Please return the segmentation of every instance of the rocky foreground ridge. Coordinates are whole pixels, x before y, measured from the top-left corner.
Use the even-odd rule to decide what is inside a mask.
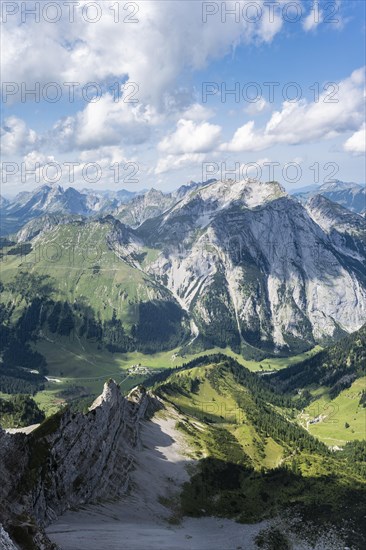
[[[158,401],[143,389],[137,387],[124,399],[117,384],[111,380],[105,384],[102,393],[86,413],[75,413],[69,410],[58,413],[48,419],[30,434],[9,434],[0,428],[0,547],[11,550],[15,548],[45,550],[55,548],[43,532],[43,528],[68,509],[98,500],[116,498],[126,493],[129,486],[130,473],[134,466],[134,450],[140,446],[139,429],[140,421],[148,417],[160,406]]]

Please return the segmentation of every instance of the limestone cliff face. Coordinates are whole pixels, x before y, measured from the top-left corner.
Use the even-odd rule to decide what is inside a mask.
[[[130,473],[134,465],[133,451],[139,444],[139,423],[156,404],[154,398],[142,390],[136,389],[125,399],[114,381],[110,381],[104,387],[103,393],[93,404],[87,413],[62,412],[45,421],[37,430],[28,435],[22,434],[10,435],[0,430],[0,499],[2,503],[0,520],[17,545],[25,533],[32,537],[39,537],[37,548],[48,548],[47,541],[41,541],[41,529],[68,508],[105,498],[115,498],[125,493],[128,489]]]
[[[361,216],[352,213],[320,196],[313,199],[306,209],[299,202],[287,195],[282,187],[274,182],[264,183],[249,180],[240,182],[216,182],[189,194],[166,213],[143,224],[136,231],[137,236],[153,248],[163,250],[159,255],[141,267],[169,290],[195,323],[201,337],[212,345],[229,345],[238,350],[243,342],[264,349],[302,351],[318,343],[322,344],[340,335],[358,330],[364,322],[366,311],[365,246],[365,223]]]

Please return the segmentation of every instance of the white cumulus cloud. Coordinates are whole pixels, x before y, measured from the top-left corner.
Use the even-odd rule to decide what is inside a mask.
[[[256,129],[254,121],[248,121],[236,130],[232,139],[220,146],[222,151],[259,151],[278,144],[295,144],[316,142],[318,140],[329,139],[346,132],[358,129],[364,118],[363,114],[365,93],[365,69],[361,68],[353,72],[349,77],[328,89],[321,94],[318,101],[310,103],[305,100],[294,102],[284,101],[281,111],[275,111],[263,129]]]
[[[158,146],[159,150],[164,153],[173,154],[198,153],[205,153],[215,148],[218,143],[221,133],[221,127],[207,122],[197,123],[191,120],[179,119],[176,130],[161,140]]]
[[[150,133],[150,128],[160,120],[154,108],[140,103],[134,104],[115,100],[113,94],[105,94],[96,102],[88,103],[85,109],[72,116],[59,120],[53,128],[53,139],[65,150],[77,149],[84,150],[97,149],[103,146],[114,146],[122,143],[131,145],[143,143],[148,140]]]
[[[25,121],[15,116],[10,116],[5,119],[2,127],[1,128],[1,144],[2,154],[6,157],[23,155],[35,148],[39,140],[36,132],[28,127]]]
[[[224,23],[220,13],[208,17],[205,23],[202,15],[203,5],[201,1],[186,2],[149,0],[131,2],[138,8],[137,14],[129,18],[130,9],[124,9],[125,3],[108,0],[89,2],[79,0],[74,6],[74,21],[70,24],[67,3],[60,2],[61,17],[57,24],[48,22],[43,15],[36,23],[33,16],[27,16],[24,23],[20,24],[21,8],[16,15],[8,16],[6,23],[2,22],[2,77],[5,82],[25,82],[30,87],[36,82],[77,82],[81,85],[90,82],[100,83],[109,80],[129,79],[140,86],[140,101],[163,108],[166,95],[176,88],[178,78],[184,70],[195,71],[203,68],[211,61],[222,57],[233,51],[241,43],[255,42],[259,43],[272,41],[283,25],[280,9],[276,7],[272,22],[268,16],[264,0],[256,0],[263,11],[263,16],[256,22],[246,21],[241,15],[248,0],[224,2],[225,9],[238,8],[239,18],[228,15]],[[99,4],[101,16],[95,23],[88,22],[85,17],[88,4]],[[29,0],[25,5],[30,10],[37,4],[43,11],[43,3]],[[118,22],[114,22],[118,3],[120,8]]]
[[[366,150],[366,123],[363,123],[360,129],[353,134],[344,144],[344,149],[349,152],[356,154],[365,154]]]

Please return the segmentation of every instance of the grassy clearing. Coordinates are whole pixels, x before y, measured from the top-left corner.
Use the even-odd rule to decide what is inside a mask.
[[[45,391],[39,392],[34,396],[34,400],[37,404],[41,410],[45,412],[46,416],[50,416],[54,414],[59,411],[62,406],[66,404],[65,400],[58,397],[59,389],[55,390],[47,389]]]
[[[335,399],[331,400],[325,388],[319,388],[314,394],[319,398],[309,405],[299,417],[301,423],[307,426],[310,433],[318,438],[328,445],[333,446],[342,446],[348,441],[366,439],[366,409],[359,404],[362,390],[366,388],[366,377],[355,380],[351,387],[341,392]],[[313,424],[307,423],[317,417],[320,421]],[[348,423],[349,427],[345,427]]]
[[[306,352],[288,357],[268,358],[261,361],[252,361],[242,360],[244,365],[251,371],[272,371],[279,370],[283,369],[307,359],[315,354],[322,349],[321,346],[316,346],[310,350]],[[236,354],[230,355],[238,360]]]

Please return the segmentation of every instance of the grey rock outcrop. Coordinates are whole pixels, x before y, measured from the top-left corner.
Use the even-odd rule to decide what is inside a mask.
[[[134,466],[134,451],[139,445],[139,423],[158,406],[156,400],[142,389],[135,388],[126,399],[121,394],[119,388],[113,380],[104,385],[103,393],[96,400],[86,414],[67,411],[59,413],[49,418],[37,429],[29,435],[22,434],[12,435],[0,430],[0,520],[14,541],[22,548],[22,540],[29,538],[33,541],[38,540],[36,547],[51,548],[41,529],[69,508],[103,499],[117,498],[128,491],[130,474]]]
[[[17,550],[16,546],[14,545],[6,531],[5,531],[1,525],[0,526],[0,546],[1,550]]]

